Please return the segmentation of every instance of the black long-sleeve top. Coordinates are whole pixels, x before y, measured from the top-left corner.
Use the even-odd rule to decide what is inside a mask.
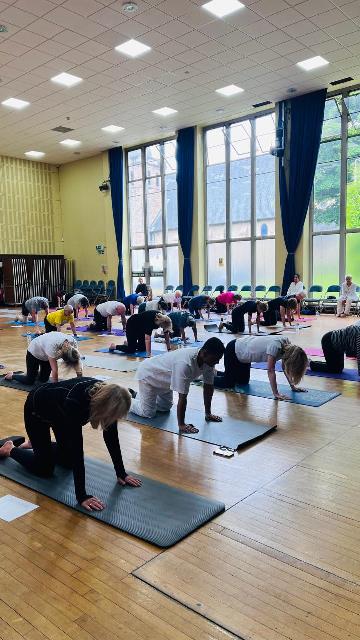
[[[45,383],[33,392],[33,400],[34,412],[42,418],[54,424],[57,428],[62,430],[72,455],[73,473],[76,497],[79,503],[92,496],[86,493],[82,427],[89,422],[91,396],[89,392],[98,381],[90,377],[85,377],[66,380],[56,383]],[[124,479],[127,475],[124,467],[118,435],[117,422],[113,422],[110,426],[103,430],[103,437],[112,460],[117,478]]]
[[[331,333],[331,340],[334,348],[345,353],[349,356],[357,358],[358,373],[360,376],[360,321],[339,330],[333,330]]]
[[[148,294],[148,289],[146,283],[139,283],[136,288],[135,291],[136,294],[140,294],[144,296],[147,296]]]

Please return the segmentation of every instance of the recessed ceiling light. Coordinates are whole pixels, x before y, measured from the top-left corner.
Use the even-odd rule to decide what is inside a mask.
[[[153,113],[162,116],[169,116],[173,114],[177,113],[177,110],[171,108],[165,107],[154,110],[153,109]]]
[[[6,33],[8,30],[9,29],[5,26],[7,25],[2,25],[1,23],[0,28],[0,33]]]
[[[83,79],[74,75],[63,72],[51,78],[51,81],[55,83],[60,84],[67,87],[71,87],[76,85],[80,83]]]
[[[245,7],[245,5],[237,0],[212,0],[202,5],[202,7],[217,17],[220,18],[227,16]]]
[[[71,139],[66,139],[61,141],[60,140],[60,144],[70,147],[75,147],[81,144],[81,142],[77,140]]]
[[[115,47],[115,50],[128,56],[134,58],[139,56],[149,51],[152,48],[134,39],[130,39],[122,44]]]
[[[107,125],[109,126],[102,127],[101,130],[102,130],[109,133],[116,133],[120,131],[124,130],[124,127],[113,125]]]
[[[32,158],[42,158],[45,154],[44,152],[32,150],[30,151],[26,151],[24,155],[25,155]]]
[[[232,84],[216,90],[216,92],[227,97],[235,95],[243,92],[244,90],[236,85]]]
[[[122,6],[122,10],[126,13],[129,14],[133,14],[137,12],[138,11],[138,7],[136,3],[131,1],[129,2],[124,2]]]
[[[26,101],[19,99],[13,98],[9,98],[1,103],[2,105],[19,110],[20,110],[30,105],[30,103]]]
[[[307,71],[315,69],[329,64],[329,61],[328,61],[321,56],[317,56],[310,58],[297,63],[297,65]]]

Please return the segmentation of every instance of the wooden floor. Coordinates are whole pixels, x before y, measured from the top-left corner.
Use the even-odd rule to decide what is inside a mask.
[[[0,495],[12,494],[38,504],[40,508],[8,524],[0,519],[0,638],[4,640],[111,640],[119,637],[128,640],[208,640],[238,637],[256,640],[353,640],[360,637],[360,384],[306,376],[304,386],[339,391],[343,394],[320,409],[216,391],[212,408],[218,413],[278,425],[277,432],[228,460],[213,456],[214,446],[130,423],[120,423],[119,432],[126,466],[141,474],[225,502],[228,511],[166,552],[95,521],[0,477]],[[23,369],[27,344],[21,328],[12,328],[0,312],[0,361],[10,369]],[[0,388],[0,438],[13,433],[24,433],[22,414],[25,393],[6,388]],[[314,320],[312,328],[292,336],[293,341],[307,347],[319,347],[321,335],[334,326],[345,326],[349,321],[323,316]],[[85,428],[86,453],[107,460],[107,455],[100,434]],[[88,368],[86,375],[106,374],[125,385],[135,386],[133,375]],[[108,336],[79,343],[83,354],[110,343]],[[192,386],[188,403],[195,408],[201,406],[201,389]],[[265,371],[253,370],[253,378],[266,379]],[[346,367],[355,367],[353,360],[347,360]]]

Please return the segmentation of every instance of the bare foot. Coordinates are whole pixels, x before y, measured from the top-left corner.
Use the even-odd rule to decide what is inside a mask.
[[[109,347],[109,351],[113,351],[117,348],[116,347],[115,343],[111,343],[111,345]]]
[[[12,441],[8,441],[1,447],[0,448],[0,458],[3,457],[1,458],[9,457],[10,455],[11,450],[14,448],[14,445]]]
[[[12,380],[12,379],[14,372],[8,372],[5,376],[5,380]]]
[[[20,445],[19,446],[18,448],[27,449],[32,449],[32,445],[30,441],[31,440],[27,440],[27,441]]]

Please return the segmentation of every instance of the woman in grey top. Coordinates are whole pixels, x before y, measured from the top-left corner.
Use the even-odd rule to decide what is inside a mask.
[[[341,373],[344,368],[344,355],[356,357],[357,361],[358,371],[360,377],[360,321],[341,329],[328,332],[322,337],[321,343],[325,358],[325,362],[319,361],[310,361],[310,367],[312,371],[327,372],[337,374]]]
[[[74,310],[74,317],[77,318],[79,317],[79,313],[81,308],[85,310],[85,318],[88,318],[88,308],[90,304],[89,300],[81,293],[76,293],[66,299],[66,303],[72,306]]]
[[[27,300],[22,303],[21,315],[16,318],[17,321],[26,323],[28,319],[29,313],[31,316],[31,321],[37,324],[38,320],[38,313],[41,309],[45,311],[45,318],[49,311],[49,301],[44,297],[36,296],[38,297],[33,297]]]

